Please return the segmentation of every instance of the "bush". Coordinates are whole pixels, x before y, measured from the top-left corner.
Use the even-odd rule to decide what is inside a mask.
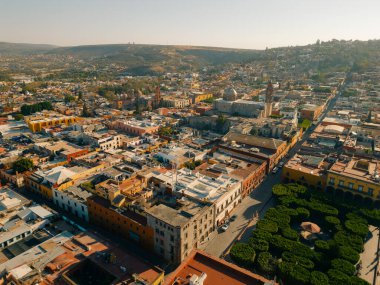
[[[297,216],[298,214],[297,210],[295,209],[289,208],[282,205],[279,205],[274,208],[280,213],[287,215],[291,217]]]
[[[358,252],[362,252],[364,247],[363,243],[363,239],[360,236],[347,233],[343,231],[339,231],[334,235],[334,239],[333,239],[336,244],[340,246],[348,246],[352,248],[356,251]]]
[[[269,250],[269,245],[268,241],[260,239],[252,238],[250,238],[249,241],[250,246],[256,251],[264,252]]]
[[[282,236],[286,238],[291,240],[298,241],[298,232],[290,228],[285,228],[281,230]]]
[[[368,224],[368,221],[364,218],[361,216],[360,216],[356,213],[351,212],[347,214],[346,215],[346,220],[356,220],[356,221],[364,224]]]
[[[275,273],[277,268],[277,260],[274,258],[272,256],[269,252],[262,252],[260,253],[259,254],[257,260],[258,267],[261,272],[265,274],[271,275]]]
[[[346,274],[351,276],[352,275],[355,273],[355,266],[349,262],[343,259],[335,259],[331,261],[331,265],[332,269],[335,269],[340,271]]]
[[[290,216],[286,214],[280,212],[276,209],[275,208],[271,208],[266,212],[265,217],[265,219],[273,221],[277,223],[277,225],[288,225],[290,222]]]
[[[337,217],[333,216],[326,216],[325,219],[326,225],[327,225],[329,229],[331,229],[335,228],[335,226],[340,224],[340,220]]]
[[[286,185],[282,184],[277,184],[272,187],[272,192],[274,196],[279,197],[284,196],[288,196],[292,194]]]
[[[350,233],[356,234],[362,237],[363,239],[368,233],[368,225],[361,222],[359,221],[361,220],[349,220],[345,221],[345,226]]]
[[[282,256],[282,260],[287,262],[297,264],[307,269],[312,269],[314,268],[314,264],[310,259],[299,256],[291,252],[283,252]]]
[[[263,230],[268,232],[271,233],[276,233],[278,230],[278,226],[276,222],[269,220],[265,220],[265,219],[257,222],[257,227],[259,230]]]
[[[279,235],[273,235],[269,242],[270,242],[270,249],[274,251],[272,252],[276,255],[279,256],[285,251],[287,251],[292,252],[298,256],[301,256],[307,258],[312,259],[316,256],[315,255],[314,251],[307,246],[298,242],[287,239]]]
[[[281,262],[279,265],[279,273],[285,284],[300,285],[304,285],[309,284],[310,276],[310,272],[306,269],[299,265],[286,262]]]
[[[307,220],[310,216],[310,211],[308,209],[300,207],[296,208],[297,213],[297,217],[295,219],[299,222],[301,222]]]
[[[256,229],[252,231],[252,237],[255,239],[259,239],[269,241],[272,236],[272,234],[264,230]]]
[[[230,251],[230,255],[232,260],[236,262],[239,266],[249,267],[253,264],[255,256],[255,252],[253,248],[249,245],[245,243],[238,243],[234,244]]]
[[[310,284],[313,285],[329,285],[329,279],[327,275],[319,271],[312,271],[310,275]]]
[[[352,285],[369,285],[371,284],[366,281],[356,276],[351,276],[350,279],[349,284]]]
[[[344,273],[338,270],[333,269],[329,269],[327,273],[331,284],[337,284],[335,283],[341,284],[346,283],[344,284],[349,284],[350,277]]]
[[[380,227],[380,210],[376,209],[371,209],[373,210],[367,209],[361,209],[359,212],[360,215],[364,218],[368,220],[369,224],[373,225],[377,227]]]
[[[315,244],[315,250],[323,253],[328,253],[330,249],[330,246],[328,242],[321,240],[316,240],[314,246]]]
[[[357,251],[348,246],[339,246],[338,251],[338,255],[339,257],[348,261],[352,263],[352,264],[356,264],[359,261],[360,257]]]

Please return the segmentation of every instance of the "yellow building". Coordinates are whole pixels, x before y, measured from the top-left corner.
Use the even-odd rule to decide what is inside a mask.
[[[192,102],[193,104],[201,102],[201,101],[213,98],[213,94],[209,93],[194,93],[192,96]]]
[[[378,201],[375,203],[380,204],[380,180],[379,176],[380,170],[380,161],[376,160],[360,159],[353,158],[349,160],[335,162],[328,171],[327,178],[327,186],[326,190],[335,192],[337,195],[341,195],[348,199],[351,198],[358,202],[365,200],[369,202]]]
[[[43,128],[47,128],[62,124],[69,125],[73,124],[79,120],[79,118],[74,116],[65,116],[58,113],[52,112],[46,112],[41,114],[37,115],[26,116],[24,119],[27,124],[29,128],[32,132],[41,132]]]
[[[325,170],[328,164],[324,162],[324,157],[319,157],[307,155],[302,156],[300,155],[296,155],[290,159],[283,168],[282,173],[282,181],[286,183],[297,183],[316,190],[323,190],[326,185],[326,174]]]

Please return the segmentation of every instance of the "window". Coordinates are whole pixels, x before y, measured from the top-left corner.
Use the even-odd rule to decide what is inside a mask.
[[[368,194],[371,196],[373,196],[373,189],[371,188],[368,189]]]
[[[361,192],[363,191],[363,186],[361,185],[358,186],[358,191]]]
[[[349,183],[349,186],[348,184],[349,189],[352,189],[353,187],[353,183]]]
[[[336,184],[335,183],[335,178],[330,178],[329,184],[332,185]]]
[[[342,180],[339,181],[339,186],[344,186],[344,181]]]

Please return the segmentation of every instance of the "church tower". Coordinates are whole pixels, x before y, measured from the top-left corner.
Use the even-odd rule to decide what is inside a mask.
[[[266,91],[265,100],[265,104],[264,117],[270,117],[272,113],[272,108],[273,86],[271,81],[269,81]]]

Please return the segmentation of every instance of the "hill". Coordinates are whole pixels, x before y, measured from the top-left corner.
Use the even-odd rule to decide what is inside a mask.
[[[16,43],[0,42],[0,55],[3,56],[22,55],[41,54],[53,49],[57,47],[53,45],[43,44],[36,44],[20,43]]]

